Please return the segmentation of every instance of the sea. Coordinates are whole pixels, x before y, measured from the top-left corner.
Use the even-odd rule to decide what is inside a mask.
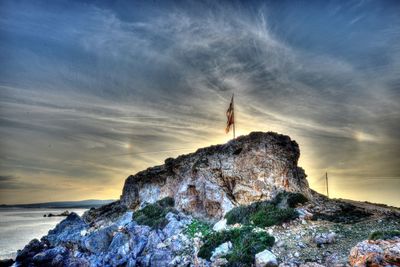
[[[11,258],[15,259],[17,250],[23,248],[31,240],[35,238],[39,239],[43,236],[47,234],[49,230],[54,228],[61,220],[65,219],[65,217],[43,217],[43,215],[51,213],[56,214],[62,213],[65,209],[32,208],[10,208],[0,208],[0,259],[7,259]],[[68,209],[68,211],[76,213],[81,216],[87,209]]]

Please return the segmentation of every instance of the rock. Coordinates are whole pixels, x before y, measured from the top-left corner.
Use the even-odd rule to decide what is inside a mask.
[[[229,253],[232,248],[232,244],[229,240],[228,242],[223,243],[219,245],[219,246],[215,248],[210,259],[212,262],[219,258],[221,258]]]
[[[129,177],[126,179],[121,198],[121,204],[133,209],[141,206],[145,202],[152,203],[167,196],[174,197],[176,208],[180,211],[188,212],[198,217],[207,218],[214,220],[222,218],[224,214],[236,205],[247,205],[253,202],[271,199],[280,191],[285,190],[309,194],[309,187],[303,170],[296,165],[300,154],[298,145],[287,136],[271,133],[254,132],[246,136],[242,136],[225,144],[199,149],[194,153],[181,156],[175,159],[167,159],[164,165],[153,167]]]
[[[166,215],[166,219],[170,222],[164,227],[163,232],[166,236],[171,236],[179,234],[184,228],[188,223],[189,222],[182,221],[180,217],[177,215],[170,212]]]
[[[59,255],[59,256],[64,257],[68,252],[68,251],[65,247],[57,246],[57,247],[46,250],[37,254],[32,258],[32,262],[33,262],[37,265],[49,265],[53,260],[53,259]]]
[[[127,224],[132,222],[132,218],[133,212],[127,212],[121,216],[115,223],[118,227],[123,227],[127,225]]]
[[[32,262],[32,258],[37,254],[41,252],[45,249],[45,244],[36,239],[32,239],[22,250],[17,251],[16,262],[19,264],[23,266],[28,266]]]
[[[308,263],[301,264],[300,267],[325,267],[325,266],[315,262],[306,262]]]
[[[255,255],[255,266],[258,267],[277,267],[278,265],[278,261],[276,257],[273,253],[268,250],[263,250],[265,251],[260,252]]]
[[[151,231],[151,233],[149,234],[147,243],[146,248],[148,250],[152,250],[156,248],[158,244],[160,244],[165,238],[165,237],[162,231],[157,229],[158,230]]]
[[[154,253],[151,257],[150,262],[150,266],[158,266],[162,267],[164,266],[168,266],[171,261],[172,261],[173,257],[171,251],[167,250],[158,250],[154,252]]]
[[[109,248],[110,244],[113,239],[113,233],[117,230],[117,226],[116,225],[112,225],[112,226],[105,227],[91,233],[87,236],[85,236],[82,242],[83,246],[89,251],[92,253],[97,253],[104,252]]]
[[[72,243],[78,243],[81,237],[81,230],[87,230],[88,226],[76,213],[72,212],[52,230],[49,231],[47,236],[43,237],[42,241],[49,243],[50,246],[57,246],[67,242]]]
[[[213,226],[213,230],[217,232],[220,232],[226,230],[227,224],[227,219],[224,218],[219,221]]]
[[[110,256],[112,265],[115,266],[120,265],[125,262],[127,261],[126,257],[130,252],[129,239],[129,235],[125,233],[121,232],[117,232],[114,236],[111,242],[107,251]],[[123,259],[125,260],[120,260]]]
[[[102,206],[98,208],[93,208],[88,211],[87,211],[82,215],[82,219],[87,223],[93,225],[104,225],[116,220],[126,213],[127,209],[125,205],[121,205],[120,201],[116,201],[109,204]]]
[[[334,243],[335,241],[336,234],[331,232],[332,233],[320,233],[316,235],[315,234],[314,241],[317,245],[328,244]]]
[[[8,267],[13,265],[14,264],[14,260],[12,259],[4,259],[0,260],[0,267]]]
[[[396,238],[391,240],[366,240],[359,242],[356,246],[351,249],[349,259],[351,266],[363,267],[364,266],[400,266],[400,238]]]
[[[224,258],[217,258],[214,262],[213,261],[211,266],[214,267],[220,266],[224,266],[228,264],[228,260]]]

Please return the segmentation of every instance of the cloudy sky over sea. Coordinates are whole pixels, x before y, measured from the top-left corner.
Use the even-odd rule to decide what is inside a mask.
[[[232,137],[224,133],[226,108],[234,91],[236,108],[237,134],[246,134],[252,131],[276,131],[290,136],[299,143],[301,150],[300,165],[306,170],[311,187],[324,192],[324,172],[329,171],[331,196],[384,203],[400,206],[400,139],[400,1],[53,1],[14,1],[0,0],[0,203],[18,203],[97,198],[101,199],[118,198],[126,177],[147,167],[162,163],[165,158],[190,152],[200,147],[228,141]]]

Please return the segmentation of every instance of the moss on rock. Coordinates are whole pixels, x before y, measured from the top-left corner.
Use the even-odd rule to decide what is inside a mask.
[[[139,224],[149,226],[153,228],[162,228],[169,222],[165,217],[168,212],[172,212],[177,213],[176,209],[174,209],[174,199],[170,197],[166,197],[152,204],[145,206],[144,208],[133,213],[132,218],[135,221]]]
[[[395,237],[400,237],[400,230],[389,230],[387,231],[375,231],[370,234],[368,239],[371,240],[376,240],[381,239],[385,240],[387,239],[391,239]]]
[[[227,220],[227,224],[233,224],[237,223],[244,224],[254,224],[255,226],[264,227],[280,224],[294,219],[298,217],[298,215],[294,208],[297,204],[306,202],[308,199],[299,193],[284,192],[277,195],[276,198],[271,201],[264,201],[252,203],[251,205],[245,206],[240,206],[233,209],[226,214],[225,217]],[[282,202],[286,203],[283,206],[288,208],[282,208],[281,206]]]

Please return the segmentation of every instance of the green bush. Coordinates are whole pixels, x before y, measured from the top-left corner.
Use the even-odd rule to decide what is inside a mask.
[[[253,224],[260,227],[265,227],[280,224],[294,219],[298,216],[297,212],[293,208],[299,203],[303,203],[308,200],[302,195],[298,193],[283,192],[278,194],[274,200],[270,201],[266,201],[256,202],[251,204],[247,206],[240,206],[235,208],[228,212],[225,216],[229,225],[233,224],[238,223],[246,225],[249,224]],[[283,206],[289,206],[289,208],[279,208],[278,205],[284,201],[288,204]]]
[[[229,261],[228,266],[250,266],[254,261],[254,255],[264,250],[272,247],[274,243],[274,238],[264,231],[254,232],[251,227],[243,227],[227,231],[219,232],[213,232],[205,238],[205,241],[198,254],[201,258],[210,259],[211,256],[214,249],[224,242],[231,241],[233,246],[232,251],[225,258]]]
[[[284,209],[280,209],[272,205],[267,208],[262,210],[257,211],[257,212],[251,215],[250,219],[253,223],[255,225],[262,228],[280,224],[294,219],[298,216],[297,212],[292,208]]]
[[[392,239],[395,237],[400,237],[400,231],[398,230],[389,230],[387,231],[375,231],[370,234],[369,237],[370,240],[387,239]]]
[[[185,234],[186,234],[192,238],[195,237],[196,232],[197,233],[201,233],[203,237],[210,235],[212,231],[211,225],[209,223],[202,221],[194,219],[187,227],[185,230]]]
[[[152,204],[147,205],[144,208],[133,213],[132,219],[138,223],[138,224],[145,225],[149,226],[153,228],[163,228],[168,222],[165,217],[168,212],[172,212],[176,213],[177,212],[174,208],[174,199],[169,197],[160,200]]]

